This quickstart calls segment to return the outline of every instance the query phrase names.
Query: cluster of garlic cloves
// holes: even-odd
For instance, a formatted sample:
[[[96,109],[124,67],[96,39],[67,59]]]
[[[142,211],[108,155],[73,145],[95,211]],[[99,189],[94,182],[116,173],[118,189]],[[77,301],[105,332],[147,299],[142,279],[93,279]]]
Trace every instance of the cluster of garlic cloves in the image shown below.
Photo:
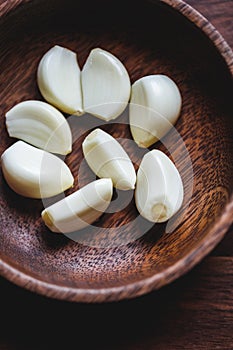
[[[1,156],[2,172],[10,188],[20,195],[31,198],[45,198],[55,196],[73,186],[74,179],[67,165],[59,158],[51,153],[66,155],[72,151],[72,135],[68,122],[61,112],[81,116],[85,111],[106,121],[114,119],[120,115],[126,107],[129,100],[131,87],[129,76],[123,64],[112,54],[99,48],[92,50],[81,72],[75,52],[57,45],[46,52],[40,61],[37,72],[37,82],[41,94],[48,103],[34,100],[21,102],[10,109],[6,114],[6,127],[9,135],[20,140],[7,149]],[[45,223],[53,232],[69,232],[82,228],[96,220],[106,209],[111,201],[113,186],[125,190],[134,188],[136,179],[134,168],[128,156],[119,143],[109,135],[103,132],[100,136],[100,155],[105,159],[103,143],[110,140],[111,146],[116,152],[118,159],[110,160],[111,153],[106,160],[109,164],[101,164],[101,170],[94,169],[101,179],[93,182],[64,199],[45,209],[41,215]],[[82,148],[93,169],[94,165],[92,154],[96,158],[96,151],[86,154],[88,139]]]
[[[174,164],[166,154],[158,150],[153,150],[146,153],[142,160],[136,176],[133,164],[127,154],[119,143],[112,136],[100,129],[94,129],[85,139],[82,144],[84,156],[88,164],[95,174],[101,178],[111,178],[114,187],[123,190],[127,190],[134,189],[136,182],[135,197],[136,206],[140,214],[146,219],[152,222],[164,222],[170,219],[181,207],[183,200],[183,185],[181,177],[177,169]]]
[[[62,112],[79,116],[86,112],[105,121],[113,120],[123,113],[129,101],[129,118],[132,137],[139,147],[147,148],[162,138],[176,122],[180,114],[182,101],[180,92],[175,82],[165,75],[154,75],[146,76],[138,80],[131,86],[130,79],[127,70],[119,59],[107,51],[97,48],[91,51],[81,71],[75,53],[68,49],[56,45],[46,52],[40,61],[37,72],[37,82],[41,94],[47,102],[31,100],[18,103],[6,113],[6,126],[9,136],[19,139],[1,155],[2,172],[10,188],[20,195],[31,198],[47,198],[62,193],[73,186],[74,178],[69,168],[56,154],[67,156],[72,150],[72,134],[68,123]],[[135,190],[135,204],[141,216],[152,222],[164,222],[170,219],[181,207],[183,200],[183,184],[179,173],[173,162],[162,151],[154,150],[146,153],[141,162],[137,175],[129,156],[119,142],[108,133],[100,129],[95,129],[83,140],[82,149],[86,162],[99,179],[90,183],[82,188],[45,209],[41,214],[44,223],[51,231],[67,233],[79,230],[93,223],[105,212],[111,201],[114,187],[122,191]]]
[[[126,69],[119,59],[107,51],[99,48],[96,48],[91,51],[81,72],[77,61],[77,57],[75,53],[65,48],[58,46],[54,46],[44,55],[39,64],[37,75],[38,86],[43,97],[47,101],[66,113],[80,115],[86,112],[106,121],[114,119],[120,115],[127,106],[130,96],[131,86],[129,76]]]

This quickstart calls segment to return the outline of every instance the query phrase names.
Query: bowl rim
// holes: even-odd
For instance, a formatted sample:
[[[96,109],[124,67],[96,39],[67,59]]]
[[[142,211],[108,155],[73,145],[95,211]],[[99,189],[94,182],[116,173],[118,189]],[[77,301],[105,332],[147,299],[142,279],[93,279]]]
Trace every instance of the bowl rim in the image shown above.
[[[1,257],[0,259],[0,275],[17,285],[31,291],[51,298],[75,302],[96,303],[117,301],[125,299],[131,299],[158,289],[166,285],[185,274],[203,259],[222,239],[233,222],[233,193],[216,223],[215,222],[207,237],[199,242],[198,247],[194,248],[174,264],[161,272],[141,280],[120,286],[95,289],[88,288],[68,287],[47,282],[29,275],[4,261]],[[233,51],[219,32],[203,15],[190,5],[181,0],[160,0],[156,2],[164,3],[183,15],[198,28],[209,38],[225,61],[232,76],[233,76]],[[2,5],[0,0],[0,18],[21,5],[31,0],[10,0],[2,3]],[[155,0],[149,0],[155,4]]]

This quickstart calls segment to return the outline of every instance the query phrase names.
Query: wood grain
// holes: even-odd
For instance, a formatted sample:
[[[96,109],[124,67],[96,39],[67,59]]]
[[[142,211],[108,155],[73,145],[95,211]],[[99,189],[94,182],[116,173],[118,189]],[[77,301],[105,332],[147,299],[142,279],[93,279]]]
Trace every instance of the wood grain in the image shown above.
[[[230,257],[208,257],[197,267],[188,274],[172,284],[148,295],[134,300],[105,305],[90,305],[72,304],[48,299],[29,292],[10,283],[4,279],[0,277],[0,289],[1,293],[0,306],[2,323],[0,335],[0,350],[35,350],[59,348],[104,349],[130,349],[143,350],[147,349],[198,350],[222,349],[229,350],[233,349],[232,310],[233,291],[232,284],[233,248],[233,226],[224,239],[212,254]],[[230,42],[233,38],[232,25],[228,25],[225,18],[233,18],[233,10],[232,1],[209,0],[190,0],[188,1],[204,14]],[[120,322],[116,321],[116,316],[120,317]],[[76,323],[70,320],[72,316]]]
[[[233,12],[233,0],[224,0],[220,1],[212,0],[208,1],[204,0],[196,1],[198,0],[188,0],[187,3],[194,7],[208,19],[217,29],[223,36],[231,48],[233,48],[232,24]]]
[[[0,348],[10,350],[32,350],[74,348],[80,349],[127,350],[155,349],[170,350],[206,350],[212,349],[231,350],[233,346],[233,258],[210,257],[204,261],[189,274],[161,290],[133,300],[107,304],[88,305],[68,303],[51,300],[23,290],[18,287],[10,285],[7,281],[0,279],[1,298],[0,303],[1,314],[4,315],[4,322],[1,328],[1,335]]]
[[[108,305],[88,305],[72,304],[48,299],[29,292],[10,283],[1,277],[0,282],[1,299],[0,300],[1,318],[4,322],[0,334],[0,350],[35,350],[59,348],[104,349],[132,349],[139,350],[170,349],[174,350],[185,349],[205,350],[216,349],[231,350],[233,346],[232,280],[233,232],[233,226],[220,244],[212,253],[222,256],[215,257],[209,256],[197,267],[187,275],[171,285],[149,295],[134,300]],[[189,3],[202,12],[217,28],[233,47],[232,38],[233,1],[207,0],[189,0]],[[116,321],[116,315],[120,318],[121,322]],[[76,323],[70,320],[72,316]],[[39,317],[43,319],[41,323]]]
[[[216,0],[210,1],[203,1],[189,0],[188,3],[202,13],[206,18],[210,20],[212,24],[216,27],[223,36],[231,48],[233,49],[233,36],[232,29],[233,7],[233,0],[227,1],[229,0],[221,1],[214,1]],[[213,251],[210,255],[219,256],[233,256],[233,226],[231,226],[227,234],[219,245]]]
[[[233,0],[228,0],[218,1],[212,0],[208,1],[204,0],[199,1],[195,0],[188,0],[187,3],[188,3],[202,13],[219,31],[223,36],[231,48],[233,50],[233,31],[232,27],[233,9]],[[223,240],[218,246],[211,254],[219,256],[233,256],[233,227],[232,225],[227,234]]]
[[[0,59],[2,88],[1,93],[1,119],[4,124],[4,113],[19,101],[30,99],[41,99],[36,83],[36,71],[40,58],[52,45],[59,44],[78,52],[79,61],[82,66],[90,50],[95,46],[102,46],[120,58],[128,70],[132,82],[144,75],[162,72],[174,79],[180,88],[183,99],[182,112],[175,129],[155,146],[170,155],[181,173],[185,189],[185,198],[182,210],[174,220],[172,233],[168,232],[165,225],[155,225],[151,230],[147,223],[138,217],[133,198],[124,209],[111,215],[103,215],[91,232],[89,228],[78,235],[78,242],[71,241],[65,237],[51,234],[45,227],[40,217],[43,203],[21,198],[12,192],[6,185],[1,172],[0,180],[1,192],[1,228],[0,232],[1,246],[1,274],[22,286],[51,297],[77,301],[101,302],[135,297],[156,289],[172,281],[189,270],[205,256],[221,239],[229,226],[232,218],[232,178],[233,170],[230,90],[232,81],[229,73],[231,56],[224,41],[206,20],[200,17],[182,2],[166,1],[190,18],[211,37],[211,41],[185,18],[162,2],[144,2],[134,7],[134,15],[132,19],[130,2],[125,3],[124,12],[119,23],[120,7],[116,5],[110,20],[108,16],[110,9],[105,0],[92,4],[92,12],[85,2],[75,3],[71,1],[64,11],[62,2],[42,1],[22,2],[21,6],[3,16],[1,23],[1,55]],[[97,119],[86,116],[72,119],[73,134],[79,132],[71,154],[66,160],[77,180],[72,191],[87,183],[92,175],[87,166],[80,177],[78,164],[82,163],[81,143],[87,129],[96,126]],[[135,164],[139,164],[143,154],[135,145],[126,143],[131,137],[127,123],[128,116],[126,114],[117,120],[117,124],[102,124],[101,127],[117,138],[123,138],[124,145]],[[0,148],[1,154],[12,141],[3,127],[0,131]],[[141,17],[147,18],[143,31],[139,21]],[[193,183],[194,188],[191,203],[188,196]],[[75,16],[77,12],[85,14],[77,22]],[[85,21],[87,13],[90,23],[87,27]],[[97,12],[106,20],[100,21]],[[161,34],[153,40],[156,32]],[[189,164],[189,155],[193,168]]]

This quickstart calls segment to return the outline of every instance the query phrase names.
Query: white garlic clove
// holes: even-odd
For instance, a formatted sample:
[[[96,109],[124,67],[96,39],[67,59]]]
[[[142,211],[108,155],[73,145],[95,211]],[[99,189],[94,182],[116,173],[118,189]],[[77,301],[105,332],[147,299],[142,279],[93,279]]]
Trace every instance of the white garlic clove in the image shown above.
[[[55,108],[47,103],[41,101],[29,100],[17,104],[6,113],[6,125],[9,135],[12,137],[20,139],[49,152],[65,155],[71,152],[72,148],[72,137],[70,128],[68,123],[64,116]]]
[[[173,162],[162,152],[158,150],[152,150],[146,154],[143,158],[138,171],[135,194],[135,198],[136,206],[139,212],[143,217],[152,222],[164,222],[171,218],[181,207],[183,200],[183,184],[179,173]]]
[[[51,197],[61,193],[71,187],[72,187],[74,180],[72,175],[67,165],[58,157],[45,151],[38,149],[22,141],[18,141],[2,153],[1,160],[1,164],[4,177],[9,186],[17,193],[23,196],[31,198],[42,198]]]
[[[91,52],[85,64],[81,73],[82,88],[83,94],[83,106],[85,111],[103,120],[108,121],[117,117],[123,112],[126,107],[129,100],[131,87],[129,76],[125,67],[115,56],[108,52],[99,48],[95,48]]]
[[[65,113],[79,115],[83,114],[80,69],[77,60],[76,53],[66,48],[56,45],[43,55],[38,67],[37,78],[38,86],[42,95],[45,99],[47,101],[58,108]]]
[[[123,148],[116,139],[107,133],[100,129],[95,129],[84,140],[82,145],[84,156],[88,164],[92,170],[98,177],[102,178],[106,177],[111,178],[113,182],[113,186],[121,190],[127,190],[134,189],[136,180],[136,175],[134,167],[129,157]]]
[[[146,76],[136,81],[132,86],[130,103],[129,108],[129,116],[131,132],[136,143],[141,147],[148,147],[159,140],[170,130],[177,120],[180,114],[182,102],[181,95],[175,82],[165,75],[149,75],[151,76]]]
[[[47,208],[42,213],[42,218],[46,225],[51,231],[55,232],[68,233],[80,230],[81,229],[90,225],[98,219],[108,207],[112,198],[113,188],[111,179],[106,178],[94,181],[63,199]]]

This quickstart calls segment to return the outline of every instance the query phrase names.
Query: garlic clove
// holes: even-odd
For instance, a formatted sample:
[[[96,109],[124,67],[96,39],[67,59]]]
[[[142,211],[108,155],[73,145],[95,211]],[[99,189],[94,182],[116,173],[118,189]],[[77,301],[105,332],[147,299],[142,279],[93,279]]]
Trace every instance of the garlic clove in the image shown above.
[[[79,115],[83,114],[82,101],[82,93],[81,86],[80,69],[77,60],[76,53],[66,48],[56,45],[46,52],[40,61],[37,73],[37,78],[38,86],[42,95],[45,99],[47,101],[58,108],[65,113]]]
[[[129,108],[129,118],[131,131],[134,141],[141,147],[148,147],[159,140],[170,130],[177,120],[180,114],[182,102],[181,95],[175,82],[165,75],[149,75],[137,80],[132,86],[130,103]]]
[[[85,64],[81,73],[82,88],[83,94],[83,104],[85,112],[87,112],[103,120],[108,121],[117,117],[123,112],[126,107],[129,100],[131,88],[129,76],[125,67],[115,56],[108,52],[99,48],[95,48],[91,52]]]
[[[113,189],[111,179],[105,178],[94,181],[63,199],[47,208],[42,213],[42,218],[46,225],[51,231],[55,232],[68,233],[76,231],[88,226],[97,220],[109,206],[112,197]]]
[[[164,222],[171,218],[181,207],[183,200],[183,184],[179,173],[173,162],[162,152],[158,150],[152,150],[146,154],[143,158],[138,171],[135,194],[135,198],[136,206],[139,212],[143,217],[152,222]]]
[[[84,140],[82,145],[84,156],[88,164],[92,170],[98,177],[102,178],[106,177],[111,178],[113,182],[113,186],[121,190],[127,190],[134,189],[136,180],[136,175],[134,167],[129,157],[123,148],[116,139],[115,140],[112,136],[100,129],[95,129]]]
[[[9,186],[17,193],[23,196],[31,198],[44,198],[54,196],[61,193],[71,187],[72,187],[74,180],[72,175],[67,165],[60,159],[56,156],[45,151],[36,148],[22,141],[17,141],[2,154],[1,159],[1,164],[4,177]]]
[[[20,139],[49,152],[65,155],[71,152],[72,148],[72,137],[70,128],[68,123],[64,116],[55,108],[47,103],[41,101],[29,100],[20,103],[16,105],[6,113],[6,126],[10,136]]]

